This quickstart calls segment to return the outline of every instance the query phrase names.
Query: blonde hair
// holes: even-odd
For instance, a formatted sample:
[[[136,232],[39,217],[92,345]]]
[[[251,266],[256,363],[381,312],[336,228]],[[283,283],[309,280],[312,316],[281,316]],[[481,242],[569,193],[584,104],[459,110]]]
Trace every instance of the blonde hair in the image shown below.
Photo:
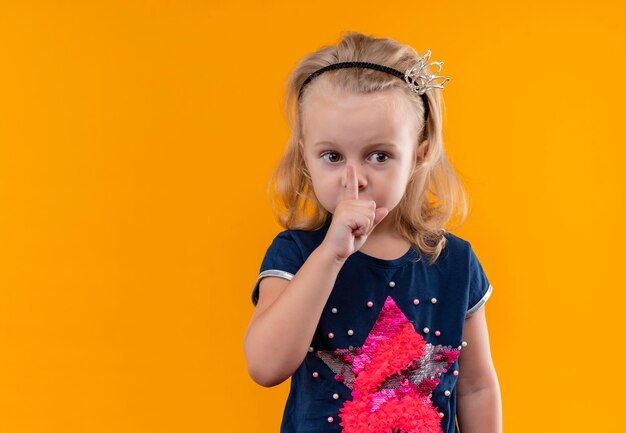
[[[304,89],[324,80],[338,90],[364,94],[397,88],[405,95],[414,111],[418,138],[415,148],[424,140],[428,140],[427,153],[414,174],[409,181],[404,195],[394,212],[396,225],[401,235],[424,254],[430,257],[429,265],[435,263],[446,244],[445,227],[456,215],[460,220],[453,228],[461,226],[468,215],[468,199],[462,184],[447,158],[443,145],[442,129],[444,104],[440,89],[433,89],[426,92],[429,104],[429,116],[424,128],[424,108],[422,99],[410,90],[404,81],[386,73],[374,70],[358,68],[349,68],[325,72]],[[309,231],[321,228],[330,216],[329,212],[321,206],[314,193],[299,144],[302,134],[302,110],[310,93],[305,90],[298,102],[298,92],[302,84],[309,75],[320,68],[337,62],[362,61],[381,64],[403,71],[416,62],[420,55],[411,47],[388,38],[379,38],[355,32],[346,32],[337,45],[325,46],[303,58],[297,65],[287,80],[285,108],[291,135],[283,155],[272,175],[268,189],[271,204],[281,225],[287,229],[305,230]]]

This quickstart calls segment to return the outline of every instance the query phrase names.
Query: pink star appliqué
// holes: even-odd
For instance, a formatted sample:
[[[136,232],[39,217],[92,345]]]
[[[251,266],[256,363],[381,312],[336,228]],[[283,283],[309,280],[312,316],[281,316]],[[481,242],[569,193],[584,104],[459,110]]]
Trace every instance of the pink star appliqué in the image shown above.
[[[460,351],[447,346],[427,344],[389,295],[386,300],[375,324],[362,347],[316,352],[335,374],[335,378],[352,390],[352,401],[346,401],[340,411],[341,423],[344,433],[378,433],[400,431],[407,433],[432,433],[441,432],[440,417],[429,396],[439,383],[439,376],[456,361]]]

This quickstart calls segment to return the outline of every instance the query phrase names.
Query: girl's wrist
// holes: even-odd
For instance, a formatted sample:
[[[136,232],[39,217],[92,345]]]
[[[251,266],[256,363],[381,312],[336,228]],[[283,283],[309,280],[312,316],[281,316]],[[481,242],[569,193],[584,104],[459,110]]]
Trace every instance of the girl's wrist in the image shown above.
[[[328,248],[327,244],[323,241],[314,251],[312,254],[315,254],[322,258],[322,260],[328,263],[332,267],[336,267],[338,271],[344,264],[347,258],[339,257],[329,248]]]

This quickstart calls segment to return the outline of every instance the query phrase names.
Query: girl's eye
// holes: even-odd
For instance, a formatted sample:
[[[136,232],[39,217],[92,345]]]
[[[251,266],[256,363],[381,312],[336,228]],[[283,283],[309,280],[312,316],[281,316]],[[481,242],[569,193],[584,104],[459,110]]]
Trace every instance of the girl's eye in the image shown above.
[[[341,155],[336,152],[329,151],[322,154],[321,156],[323,160],[329,163],[339,163],[342,159]],[[373,152],[368,159],[378,164],[386,162],[389,158],[389,155],[383,152]]]
[[[339,161],[340,161],[341,158],[339,154],[335,152],[327,152],[323,154],[322,157],[326,162],[335,163]]]
[[[370,160],[373,156],[374,158],[373,162],[382,163],[388,160],[389,157],[390,156],[385,153],[381,152],[375,152],[370,156]]]

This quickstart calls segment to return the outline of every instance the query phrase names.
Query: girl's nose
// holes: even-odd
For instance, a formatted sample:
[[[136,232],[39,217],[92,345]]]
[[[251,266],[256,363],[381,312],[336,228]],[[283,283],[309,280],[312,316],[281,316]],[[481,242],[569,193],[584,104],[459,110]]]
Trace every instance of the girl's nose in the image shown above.
[[[353,167],[355,167],[356,175],[357,176],[358,190],[359,191],[363,190],[367,185],[367,180],[362,168],[360,164],[356,164],[352,163]],[[346,188],[347,180],[347,169],[344,167],[342,174],[341,183],[342,181],[342,187]]]

